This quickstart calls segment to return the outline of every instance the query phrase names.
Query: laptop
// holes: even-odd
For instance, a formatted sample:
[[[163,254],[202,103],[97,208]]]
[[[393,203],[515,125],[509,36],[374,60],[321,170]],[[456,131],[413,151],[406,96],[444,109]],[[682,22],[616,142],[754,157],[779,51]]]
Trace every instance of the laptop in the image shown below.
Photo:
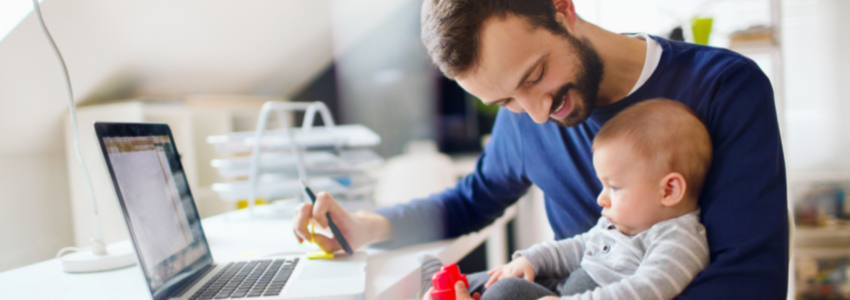
[[[169,127],[163,124],[116,123],[95,123],[94,127],[119,200],[134,247],[153,299],[157,300],[174,299],[186,300],[233,299],[363,299],[366,275],[366,254],[361,252],[331,260],[308,260],[302,256],[282,256],[240,261],[217,262],[213,260],[187,180]]]

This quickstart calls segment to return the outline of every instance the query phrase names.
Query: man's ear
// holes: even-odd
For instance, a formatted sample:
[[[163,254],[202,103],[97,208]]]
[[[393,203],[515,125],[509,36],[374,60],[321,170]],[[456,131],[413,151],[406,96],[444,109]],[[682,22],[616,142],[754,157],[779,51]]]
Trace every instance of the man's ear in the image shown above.
[[[671,207],[676,205],[682,201],[685,198],[685,194],[687,190],[687,184],[684,178],[680,173],[673,172],[666,175],[660,182],[661,192],[661,204],[667,207]]]
[[[556,11],[556,19],[564,24],[571,33],[574,27],[578,17],[575,11],[573,0],[553,0]]]

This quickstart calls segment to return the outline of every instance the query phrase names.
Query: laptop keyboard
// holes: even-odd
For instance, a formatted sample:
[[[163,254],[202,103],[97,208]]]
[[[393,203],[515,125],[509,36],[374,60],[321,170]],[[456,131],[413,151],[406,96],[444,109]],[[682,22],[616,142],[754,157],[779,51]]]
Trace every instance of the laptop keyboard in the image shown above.
[[[194,294],[189,299],[193,300],[224,299],[275,296],[279,295],[298,262],[298,258],[288,260],[284,259],[229,263]]]

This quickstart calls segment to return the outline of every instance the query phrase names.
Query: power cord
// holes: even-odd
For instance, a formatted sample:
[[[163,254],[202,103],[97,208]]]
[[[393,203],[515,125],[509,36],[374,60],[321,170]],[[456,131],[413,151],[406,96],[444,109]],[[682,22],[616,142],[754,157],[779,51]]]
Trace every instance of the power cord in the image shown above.
[[[83,250],[82,248],[74,247],[62,247],[64,248],[60,249],[56,256],[56,258],[60,258],[61,257],[67,252],[74,251],[72,252],[77,252]]]

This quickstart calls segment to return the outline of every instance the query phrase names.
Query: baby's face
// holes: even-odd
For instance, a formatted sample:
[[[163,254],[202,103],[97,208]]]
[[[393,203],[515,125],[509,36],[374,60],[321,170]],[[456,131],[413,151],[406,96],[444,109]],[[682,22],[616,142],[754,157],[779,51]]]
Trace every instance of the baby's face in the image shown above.
[[[610,141],[595,148],[593,155],[593,163],[599,179],[603,185],[603,189],[597,199],[598,204],[603,207],[602,215],[608,218],[623,234],[634,235],[648,229],[656,223],[664,220],[663,211],[664,207],[661,202],[663,193],[662,176],[656,172],[650,172],[649,164],[647,160],[637,154],[623,143],[618,141]]]

